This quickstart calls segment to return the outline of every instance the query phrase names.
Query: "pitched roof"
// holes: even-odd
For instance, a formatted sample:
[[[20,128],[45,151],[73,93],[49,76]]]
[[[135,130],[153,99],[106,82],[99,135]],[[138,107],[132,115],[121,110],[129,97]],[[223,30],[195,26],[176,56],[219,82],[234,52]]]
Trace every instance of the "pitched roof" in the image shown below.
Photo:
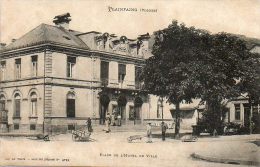
[[[18,39],[14,42],[6,46],[4,50],[8,50],[20,48],[28,46],[37,45],[37,44],[50,42],[77,47],[86,49],[90,48],[78,37],[72,32],[63,28],[64,27],[59,27],[45,24],[41,24],[35,28]]]

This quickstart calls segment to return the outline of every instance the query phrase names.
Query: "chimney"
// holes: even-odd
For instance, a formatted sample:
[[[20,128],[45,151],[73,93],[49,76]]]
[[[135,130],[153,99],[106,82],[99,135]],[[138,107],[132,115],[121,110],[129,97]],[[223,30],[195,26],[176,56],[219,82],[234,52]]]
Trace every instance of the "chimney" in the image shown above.
[[[56,26],[61,27],[62,27],[68,30],[69,28],[69,22],[71,21],[70,14],[71,13],[64,13],[66,14],[59,15],[54,17],[53,24],[54,22]]]

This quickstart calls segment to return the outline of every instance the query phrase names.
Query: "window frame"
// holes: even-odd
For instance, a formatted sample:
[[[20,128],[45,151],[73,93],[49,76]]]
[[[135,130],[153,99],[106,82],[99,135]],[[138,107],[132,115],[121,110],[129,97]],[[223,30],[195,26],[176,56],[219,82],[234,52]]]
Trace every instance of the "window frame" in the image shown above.
[[[17,92],[14,96],[14,110],[13,117],[18,118],[20,118],[21,114],[21,95],[18,93]],[[19,107],[17,107],[18,105],[16,104],[19,104]]]
[[[240,104],[234,104],[235,106],[235,119],[236,121],[240,121],[241,119],[241,108]]]
[[[67,72],[66,70],[67,74],[66,76],[69,78],[73,78],[74,76],[74,71],[73,73],[76,63],[76,57],[74,56],[67,56]]]
[[[37,77],[38,75],[38,55],[34,55],[32,56],[31,57],[31,73],[32,77]]]
[[[69,92],[66,97],[66,114],[67,118],[75,118],[76,116],[76,103],[75,94],[70,92]],[[71,109],[70,105],[74,105],[73,106]]]
[[[16,58],[15,61],[15,79],[20,79],[21,77],[21,58]]]
[[[37,117],[38,103],[38,98],[36,92],[32,92],[30,95],[30,117]]]
[[[6,60],[4,60],[0,62],[0,81],[4,81],[6,79],[5,76],[6,78],[5,72],[6,74]]]
[[[126,73],[126,64],[120,64],[119,62],[118,67],[118,81],[119,83],[123,83],[125,79]],[[122,69],[124,70],[121,70]]]
[[[6,109],[6,100],[5,96],[1,94],[0,97],[0,111],[5,111]]]

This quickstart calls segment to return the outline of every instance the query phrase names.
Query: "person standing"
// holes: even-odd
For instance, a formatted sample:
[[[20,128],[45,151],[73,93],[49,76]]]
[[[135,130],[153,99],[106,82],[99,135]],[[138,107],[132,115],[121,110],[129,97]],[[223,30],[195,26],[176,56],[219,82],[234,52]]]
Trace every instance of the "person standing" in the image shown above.
[[[166,133],[167,128],[168,130],[168,125],[164,122],[161,123],[162,133],[162,140],[165,141]]]
[[[113,111],[111,118],[111,126],[115,126],[116,122],[115,124],[115,119],[116,115],[114,114],[117,114]]]
[[[147,142],[148,143],[152,143],[152,134],[151,127],[151,123],[149,122],[146,127],[147,129],[147,139],[148,137]]]
[[[92,127],[92,123],[90,118],[87,119],[87,124],[88,132],[92,132],[93,131]]]
[[[117,117],[118,122],[118,126],[121,126],[121,115],[119,113]]]
[[[110,131],[111,118],[109,113],[107,113],[106,118],[106,122],[105,120],[106,126],[106,130],[105,128],[106,133],[109,133]]]

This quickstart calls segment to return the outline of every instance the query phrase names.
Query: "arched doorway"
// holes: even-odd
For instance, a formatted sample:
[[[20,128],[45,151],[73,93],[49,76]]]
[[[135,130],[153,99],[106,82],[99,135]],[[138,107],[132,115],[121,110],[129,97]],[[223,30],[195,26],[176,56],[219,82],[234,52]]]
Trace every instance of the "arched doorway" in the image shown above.
[[[125,107],[127,103],[127,100],[125,96],[124,95],[120,95],[117,100],[118,105],[118,109],[119,115],[121,115],[122,124],[124,124],[126,119],[126,112]]]
[[[141,109],[143,102],[142,98],[139,96],[137,96],[134,100],[134,124],[140,124],[141,122],[142,116]]]
[[[107,109],[108,109],[108,106],[110,102],[110,99],[108,95],[106,94],[101,94],[100,97],[100,103],[101,107],[100,114],[100,124],[102,124],[102,126],[105,122]]]

